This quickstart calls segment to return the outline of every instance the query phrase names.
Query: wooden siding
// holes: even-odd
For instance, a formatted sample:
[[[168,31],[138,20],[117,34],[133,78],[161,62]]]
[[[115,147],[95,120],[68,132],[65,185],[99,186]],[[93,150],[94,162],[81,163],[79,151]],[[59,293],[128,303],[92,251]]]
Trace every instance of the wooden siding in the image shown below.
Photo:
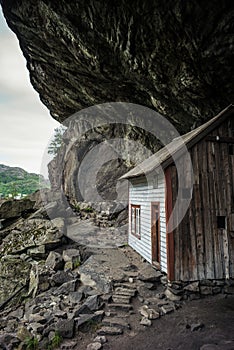
[[[204,139],[190,149],[190,153],[193,165],[194,179],[193,197],[189,208],[182,222],[174,231],[175,257],[175,280],[185,280],[220,279],[225,278],[234,277],[234,229],[233,225],[234,205],[234,155],[229,155],[229,142],[222,142],[222,138],[216,141],[216,136],[227,138],[234,138],[234,133],[232,116],[213,131]],[[171,165],[173,200],[174,205],[177,195],[177,176],[175,167]],[[226,216],[226,229],[219,229],[217,223],[217,216]],[[186,164],[181,165],[186,168]]]
[[[141,206],[141,238],[139,239],[133,236],[129,229],[129,245],[133,248],[142,256],[149,262],[152,263],[151,240],[151,202],[160,202],[160,264],[162,271],[167,272],[167,262],[166,239],[166,224],[165,201],[165,183],[164,174],[160,173],[158,180],[158,188],[154,189],[151,180],[143,178],[144,177],[132,179],[129,185],[129,207],[133,204]],[[129,223],[131,223],[131,214],[129,210]]]

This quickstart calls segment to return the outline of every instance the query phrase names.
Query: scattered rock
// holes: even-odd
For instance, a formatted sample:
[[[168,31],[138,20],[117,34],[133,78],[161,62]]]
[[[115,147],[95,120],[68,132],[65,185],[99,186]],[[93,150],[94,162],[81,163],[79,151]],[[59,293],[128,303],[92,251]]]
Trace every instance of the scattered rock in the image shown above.
[[[122,328],[116,327],[109,327],[106,326],[102,327],[103,328],[97,330],[97,334],[100,335],[112,335],[110,336],[119,335],[123,333],[123,332]]]
[[[76,291],[76,289],[78,285],[79,281],[76,279],[75,279],[68,282],[62,284],[62,285],[52,292],[54,296],[55,295],[66,295],[72,292]]]
[[[56,271],[61,270],[63,269],[64,263],[63,259],[61,255],[62,254],[56,253],[58,252],[51,251],[48,256],[45,262],[45,266],[52,269]]]
[[[98,342],[102,344],[106,343],[107,341],[106,337],[104,336],[97,336],[96,338],[95,336],[94,342]]]
[[[165,294],[168,299],[172,301],[179,301],[183,298],[182,297],[181,295],[175,295],[170,289],[166,289]]]
[[[203,295],[212,295],[213,293],[212,287],[210,286],[200,286],[200,293]]]
[[[0,349],[6,350],[10,349],[8,350],[14,349],[19,345],[20,341],[17,337],[12,334],[0,334]]]
[[[163,313],[163,314],[167,314],[173,312],[175,309],[174,305],[170,304],[166,304],[162,306],[161,305],[161,309]]]
[[[74,280],[74,274],[73,274],[68,271],[59,270],[54,274],[50,277],[52,278],[50,279],[53,285],[59,286],[63,284],[72,280]]]
[[[102,344],[99,342],[96,342],[92,343],[87,346],[87,350],[98,350],[102,349]]]
[[[60,233],[64,235],[66,233],[65,226],[66,228],[64,220],[62,217],[57,217],[53,219],[52,218],[51,222],[55,228],[56,227],[60,232]]]
[[[224,281],[207,281],[187,283],[178,281],[169,284],[164,276],[146,262],[141,263],[143,267],[138,274],[134,260],[130,263],[123,262],[117,274],[112,274],[108,268],[109,261],[105,254],[100,254],[93,248],[87,251],[79,245],[79,249],[71,248],[65,249],[60,247],[54,251],[49,250],[55,248],[57,243],[61,244],[62,235],[60,231],[65,232],[63,227],[64,222],[58,218],[49,223],[46,218],[46,214],[41,211],[32,215],[22,223],[22,219],[15,223],[12,231],[4,238],[1,247],[3,254],[0,264],[0,283],[3,277],[4,285],[0,286],[0,298],[3,289],[7,297],[11,288],[19,285],[30,277],[29,290],[28,296],[33,296],[25,304],[1,318],[0,330],[6,332],[0,338],[0,348],[6,348],[5,341],[9,341],[10,346],[15,347],[27,337],[37,336],[43,349],[47,346],[45,341],[54,337],[56,330],[64,339],[71,339],[77,330],[85,332],[98,323],[102,322],[102,328],[97,331],[98,336],[89,347],[102,346],[106,340],[105,335],[120,335],[125,329],[129,335],[131,314],[135,312],[135,303],[131,303],[131,299],[137,295],[138,299],[144,304],[139,310],[142,317],[140,324],[144,326],[150,326],[153,320],[176,309],[182,297],[189,299],[200,297],[200,293],[204,295],[216,294],[223,290]],[[73,349],[77,344],[71,341],[65,341],[61,349]],[[189,326],[192,332],[197,331],[205,326],[199,323]],[[226,293],[233,293],[233,287],[231,280],[225,288]],[[10,249],[10,239],[16,242],[13,253]],[[122,260],[113,248],[116,261]],[[87,259],[84,265],[78,266],[83,259]],[[100,310],[105,302],[107,311]],[[18,329],[19,321],[23,320],[23,325]],[[166,286],[159,285],[163,281]],[[168,299],[175,301],[169,303]],[[84,285],[81,285],[80,277]]]
[[[72,262],[77,268],[81,263],[81,258],[80,251],[77,249],[67,249],[63,251],[63,258],[65,262]]]
[[[72,338],[74,334],[74,329],[75,321],[72,319],[68,320],[59,320],[54,326],[54,330],[58,331],[58,332],[62,338]]]
[[[184,287],[184,290],[187,291],[195,293],[195,292],[199,292],[199,282],[194,282],[192,283],[191,283]]]
[[[88,322],[100,322],[103,316],[103,312],[99,313],[85,314],[79,314],[79,317],[76,317],[75,319],[77,323],[77,327],[79,328],[79,327]]]
[[[10,255],[6,255],[1,257],[0,266],[0,304],[7,299],[23,286],[27,284],[31,268],[30,262],[22,261],[19,257]]]
[[[150,290],[144,285],[146,284],[141,284],[143,285],[139,285],[137,288],[138,293],[141,297],[145,298],[149,298],[155,296],[155,291]]]
[[[70,292],[69,295],[69,299],[70,303],[77,304],[81,301],[83,297],[83,293],[79,291],[74,291],[76,292]]]
[[[226,294],[234,294],[234,285],[228,285],[230,286],[225,286],[224,291]]]
[[[86,260],[84,264],[83,264],[79,267],[80,279],[83,284],[87,286],[95,287],[98,290],[103,293],[108,293],[111,291],[112,287],[110,278],[103,272],[105,271],[99,271],[101,270],[100,265],[100,263],[95,256],[92,256]]]
[[[152,321],[147,318],[148,317],[143,317],[141,321],[140,322],[141,325],[146,326],[147,326],[147,327],[152,325]]]
[[[156,319],[160,317],[160,314],[156,311],[155,310],[150,308],[146,305],[143,305],[139,310],[141,315],[151,320]]]
[[[92,295],[94,296],[89,296],[86,300],[84,304],[86,306],[92,311],[95,311],[99,309],[99,296],[97,295]]]
[[[212,290],[213,294],[217,294],[221,293],[221,287],[217,286],[213,287]],[[225,290],[224,291],[225,293]]]
[[[31,335],[28,329],[24,326],[20,326],[18,329],[17,334],[18,335],[16,335],[19,340],[24,341],[25,341],[26,338],[30,338],[31,336]]]
[[[164,285],[166,285],[168,282],[167,277],[168,276],[164,275],[160,278],[160,282]]]
[[[75,348],[77,344],[77,342],[75,341],[67,340],[60,345],[61,350],[71,350]]]
[[[32,334],[36,336],[37,335],[42,333],[45,327],[45,326],[41,324],[36,322],[32,322],[31,324],[30,322],[29,328],[32,332]]]
[[[139,274],[138,279],[142,281],[149,282],[159,282],[161,277],[162,277],[162,273],[159,271],[154,269],[151,265],[147,264],[144,268],[139,271]]]
[[[191,324],[191,332],[197,331],[203,328],[204,328],[204,324],[202,323],[198,323],[194,324]]]
[[[222,341],[218,344],[206,344],[201,347],[200,346],[200,350],[233,350],[234,348],[234,341],[232,340],[230,341]]]

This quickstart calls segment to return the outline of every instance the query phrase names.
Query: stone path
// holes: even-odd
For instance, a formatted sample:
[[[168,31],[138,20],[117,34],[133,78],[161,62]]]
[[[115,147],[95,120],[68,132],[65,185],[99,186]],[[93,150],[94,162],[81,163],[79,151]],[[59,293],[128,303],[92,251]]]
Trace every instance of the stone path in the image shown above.
[[[153,268],[142,260],[136,253],[131,251],[130,248],[124,248],[124,252],[119,249],[116,250],[114,261],[123,254],[125,258],[121,260],[122,274],[117,273],[117,269],[113,269],[112,288],[106,300],[104,309],[105,313],[101,323],[101,327],[95,332],[99,336],[104,336],[107,338],[124,334],[132,336],[147,327],[151,326],[153,321],[170,312],[174,311],[179,305],[167,299],[163,292],[167,288],[162,284],[163,278],[163,274]],[[97,340],[90,344],[87,349],[95,348]],[[103,345],[100,341],[98,347],[100,350]],[[109,250],[111,256],[114,250]],[[111,266],[111,261],[108,262]]]
[[[67,225],[67,236],[74,241],[79,243],[88,247],[107,248],[111,248],[123,246],[127,243],[127,225],[122,226],[118,228],[113,227],[105,228],[100,228],[94,225],[91,220],[86,220],[84,221],[80,221],[71,225]]]

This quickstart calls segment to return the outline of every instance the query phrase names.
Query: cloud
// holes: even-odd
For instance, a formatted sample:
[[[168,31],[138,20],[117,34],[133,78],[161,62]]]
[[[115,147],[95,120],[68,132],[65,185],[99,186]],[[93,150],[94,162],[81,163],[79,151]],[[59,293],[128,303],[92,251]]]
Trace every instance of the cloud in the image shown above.
[[[49,114],[49,112],[39,99],[38,95],[34,90],[30,83],[28,71],[26,67],[26,62],[20,49],[17,38],[10,30],[5,28],[4,20],[1,18],[2,14],[0,11],[0,40],[1,44],[0,59],[0,163],[13,166],[19,166],[31,172],[38,172],[40,171],[43,154],[46,147],[53,133],[53,131],[59,124]]]

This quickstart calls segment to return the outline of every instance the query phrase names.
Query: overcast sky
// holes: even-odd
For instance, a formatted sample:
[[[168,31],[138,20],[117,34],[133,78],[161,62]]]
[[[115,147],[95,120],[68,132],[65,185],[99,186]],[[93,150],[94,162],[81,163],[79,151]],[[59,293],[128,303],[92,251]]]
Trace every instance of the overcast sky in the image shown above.
[[[2,13],[0,5],[0,99],[0,164],[21,167],[30,172],[40,173],[43,154],[55,128],[60,125],[50,115],[47,109],[40,100],[38,95],[30,84],[29,75],[24,57],[19,47],[18,41],[14,33],[8,28]]]

